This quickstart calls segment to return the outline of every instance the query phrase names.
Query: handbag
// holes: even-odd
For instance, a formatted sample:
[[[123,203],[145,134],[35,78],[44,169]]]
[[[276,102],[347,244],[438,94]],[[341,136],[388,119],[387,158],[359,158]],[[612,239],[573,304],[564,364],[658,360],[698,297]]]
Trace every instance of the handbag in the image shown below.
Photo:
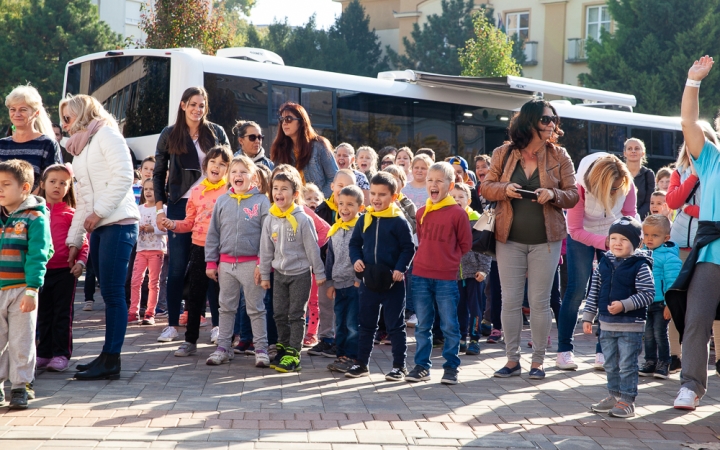
[[[473,227],[472,234],[472,251],[484,254],[488,256],[495,257],[496,244],[495,233],[495,210],[498,202],[490,202],[486,207],[478,220]],[[503,159],[502,167],[504,171],[512,150],[508,149]]]

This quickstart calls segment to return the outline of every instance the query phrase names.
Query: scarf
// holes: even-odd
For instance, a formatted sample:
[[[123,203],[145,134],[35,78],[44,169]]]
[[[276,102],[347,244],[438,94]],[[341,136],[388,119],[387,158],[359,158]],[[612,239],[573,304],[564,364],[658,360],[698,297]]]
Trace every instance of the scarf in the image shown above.
[[[67,151],[76,156],[80,155],[80,154],[88,144],[90,140],[102,127],[108,124],[103,120],[94,119],[87,125],[86,130],[75,132],[68,140],[66,146]]]
[[[472,218],[472,215],[476,212],[468,206],[465,209],[466,213],[467,213],[469,218]]]
[[[332,195],[327,199],[326,198],[325,202],[331,210],[337,213],[338,212],[338,208],[334,200],[334,194],[330,194]]]
[[[366,212],[364,216],[364,220],[363,233],[371,225],[373,217],[384,218],[400,217],[402,213],[401,209],[393,202],[389,207],[384,210],[377,212],[375,212],[372,206],[366,208]]]
[[[233,187],[229,192],[229,196],[237,200],[238,204],[239,205],[242,200],[247,199],[253,196],[255,194],[251,193],[241,194],[236,194]],[[248,192],[254,188],[252,185],[248,191]]]
[[[204,178],[200,184],[205,187],[202,192],[203,196],[206,192],[218,189],[222,187],[227,183],[227,178],[222,178],[219,182],[215,183],[210,182],[208,178]]]
[[[401,202],[405,197],[403,193],[401,191],[398,195],[397,202]]]
[[[297,231],[298,223],[296,219],[292,216],[292,212],[294,211],[296,207],[294,201],[289,208],[284,212],[281,211],[279,207],[274,203],[269,210],[270,214],[274,215],[275,217],[287,219],[292,227],[294,234]]]
[[[264,148],[261,147],[259,151],[255,156],[251,158],[253,162],[257,163],[259,161],[263,160],[263,159],[265,156]]]
[[[335,223],[330,229],[327,234],[328,238],[335,234],[341,228],[348,231],[355,226],[358,220],[358,216],[348,222],[344,222],[341,220]]]
[[[424,219],[427,214],[433,211],[441,209],[445,207],[455,205],[457,204],[453,198],[448,195],[444,199],[437,203],[433,203],[431,199],[428,198],[426,201],[425,210],[420,220],[421,225]]]

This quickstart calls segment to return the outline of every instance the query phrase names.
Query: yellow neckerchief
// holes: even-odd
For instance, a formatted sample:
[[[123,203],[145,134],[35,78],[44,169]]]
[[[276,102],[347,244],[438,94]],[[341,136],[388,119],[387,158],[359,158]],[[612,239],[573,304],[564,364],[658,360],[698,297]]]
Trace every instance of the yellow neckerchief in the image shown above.
[[[340,220],[333,224],[327,234],[328,238],[335,234],[341,228],[348,231],[355,226],[357,222],[359,217],[357,216],[351,220],[347,222]]]
[[[468,217],[471,217],[472,214],[476,212],[468,206],[465,209],[465,210],[468,215]]]
[[[392,202],[389,207],[384,210],[375,213],[373,206],[366,207],[366,212],[364,217],[364,221],[363,232],[371,225],[372,221],[372,217],[385,218],[400,217],[402,213],[401,209],[397,206],[395,202]]]
[[[255,194],[238,194],[234,193],[234,188],[231,188],[231,191],[229,191],[229,196],[232,198],[236,199],[238,203],[238,205],[240,204],[241,200],[247,199],[253,196]],[[252,186],[248,189],[247,193],[248,192],[254,188],[256,186]]]
[[[403,193],[401,191],[398,195],[397,202],[398,202],[402,201],[405,197]]]
[[[292,227],[294,234],[297,231],[298,223],[296,219],[292,216],[292,212],[294,211],[296,207],[294,201],[289,208],[284,212],[281,211],[279,207],[275,204],[273,204],[269,211],[271,214],[279,218],[286,218]]]
[[[325,202],[331,210],[337,213],[338,212],[338,208],[337,205],[334,200],[334,192],[329,198],[325,200]]]
[[[426,201],[425,210],[420,220],[421,225],[424,219],[427,214],[433,211],[441,209],[445,207],[455,205],[457,204],[453,198],[448,195],[444,199],[437,203],[433,203],[431,199],[428,198]]]
[[[199,184],[206,187],[205,188],[202,192],[203,196],[208,191],[210,191],[218,189],[222,187],[227,184],[227,179],[223,177],[221,180],[216,183],[211,183],[207,177]]]

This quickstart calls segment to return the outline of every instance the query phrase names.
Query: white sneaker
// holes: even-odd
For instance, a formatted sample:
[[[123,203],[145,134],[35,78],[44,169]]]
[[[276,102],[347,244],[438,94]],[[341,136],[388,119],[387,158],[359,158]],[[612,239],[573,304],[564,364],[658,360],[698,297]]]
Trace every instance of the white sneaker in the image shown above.
[[[178,333],[175,327],[169,326],[164,328],[161,334],[156,341],[161,342],[170,342],[174,340],[178,337]]]
[[[605,361],[603,353],[596,353],[595,358],[594,364],[593,366],[595,370],[603,371],[605,370],[604,365]]]
[[[234,355],[234,351],[228,351],[221,347],[219,347],[207,358],[206,363],[208,365],[220,365],[224,363],[228,362],[233,359]]]
[[[261,350],[256,350],[255,355],[255,366],[259,368],[269,367],[270,365],[270,359],[267,351]]]
[[[217,344],[217,342],[219,334],[219,327],[213,327],[211,331],[211,335],[210,342],[213,344]]]
[[[418,323],[418,320],[416,314],[412,314],[408,319],[406,323],[406,326],[411,328],[415,328]]]
[[[93,311],[94,302],[92,301],[86,301],[82,309],[84,311]]]
[[[556,361],[556,365],[559,369],[564,370],[575,370],[579,367],[574,361],[574,354],[570,350],[566,352],[558,352]]]
[[[676,398],[674,402],[674,408],[684,410],[695,410],[699,403],[699,399],[695,392],[685,387],[681,387]]]

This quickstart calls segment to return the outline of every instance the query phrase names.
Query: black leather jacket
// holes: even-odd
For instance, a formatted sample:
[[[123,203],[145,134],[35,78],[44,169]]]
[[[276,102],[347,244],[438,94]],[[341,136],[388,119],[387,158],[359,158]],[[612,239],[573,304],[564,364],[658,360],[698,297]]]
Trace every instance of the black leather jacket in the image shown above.
[[[175,203],[182,198],[191,187],[202,175],[202,171],[195,146],[191,138],[187,135],[186,142],[187,150],[185,154],[169,154],[167,146],[167,142],[174,125],[164,128],[159,137],[155,153],[156,162],[153,174],[153,181],[155,200],[167,203]],[[216,137],[215,145],[223,144],[228,145],[228,138],[222,126],[208,122]],[[167,184],[165,182],[168,171]]]

